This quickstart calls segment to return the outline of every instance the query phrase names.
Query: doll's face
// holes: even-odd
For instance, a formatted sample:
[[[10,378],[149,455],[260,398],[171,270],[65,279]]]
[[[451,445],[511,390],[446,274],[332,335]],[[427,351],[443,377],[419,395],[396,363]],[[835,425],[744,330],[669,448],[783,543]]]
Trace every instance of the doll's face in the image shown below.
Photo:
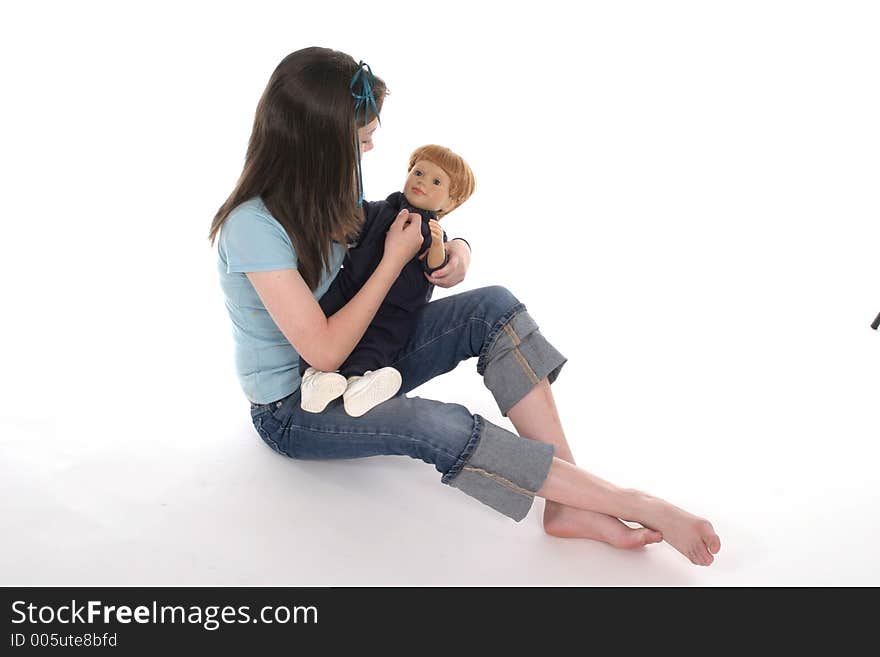
[[[418,160],[408,174],[404,187],[404,194],[410,204],[417,208],[431,211],[448,210],[453,206],[453,202],[449,194],[450,178],[439,166],[427,160]]]

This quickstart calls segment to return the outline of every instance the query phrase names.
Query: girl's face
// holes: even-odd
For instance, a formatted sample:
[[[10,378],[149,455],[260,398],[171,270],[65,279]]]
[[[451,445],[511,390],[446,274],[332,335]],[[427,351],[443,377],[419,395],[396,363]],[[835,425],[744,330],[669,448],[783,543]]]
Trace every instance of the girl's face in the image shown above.
[[[361,154],[365,153],[373,149],[374,145],[372,140],[373,134],[379,126],[378,118],[374,118],[373,120],[364,126],[358,129],[358,140]]]
[[[431,211],[448,210],[452,204],[449,192],[450,178],[439,166],[427,160],[418,160],[408,174],[404,187],[404,194],[409,202],[417,208]]]

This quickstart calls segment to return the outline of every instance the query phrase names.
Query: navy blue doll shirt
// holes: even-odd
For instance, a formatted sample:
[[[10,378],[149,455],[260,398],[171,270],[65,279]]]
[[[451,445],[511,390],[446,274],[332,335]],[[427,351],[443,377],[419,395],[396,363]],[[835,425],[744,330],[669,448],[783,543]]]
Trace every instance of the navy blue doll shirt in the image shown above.
[[[351,244],[340,270],[327,291],[318,302],[327,317],[334,314],[351,300],[371,276],[383,257],[386,233],[403,208],[422,216],[423,243],[417,255],[404,266],[386,296],[361,340],[339,370],[345,377],[359,375],[391,365],[405,345],[411,332],[416,311],[430,301],[434,286],[424,276],[441,268],[448,263],[448,250],[442,264],[434,269],[427,266],[427,256],[420,261],[419,256],[427,251],[432,241],[428,220],[436,218],[436,213],[412,207],[402,192],[395,192],[382,201],[363,203],[365,220],[356,242]],[[300,358],[300,374],[304,373],[309,364]],[[448,241],[445,231],[443,241]]]

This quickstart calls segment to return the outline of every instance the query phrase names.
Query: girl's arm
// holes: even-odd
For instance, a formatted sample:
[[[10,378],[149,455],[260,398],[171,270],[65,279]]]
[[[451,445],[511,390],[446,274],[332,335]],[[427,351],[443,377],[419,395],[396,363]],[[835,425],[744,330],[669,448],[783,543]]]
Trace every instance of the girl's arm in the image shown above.
[[[379,265],[358,293],[339,311],[327,318],[299,273],[294,269],[259,272],[247,272],[247,276],[273,320],[297,352],[314,367],[323,371],[336,371],[358,343],[403,267],[417,252],[423,241],[420,228],[421,216],[403,211],[397,216],[386,237],[384,255]]]

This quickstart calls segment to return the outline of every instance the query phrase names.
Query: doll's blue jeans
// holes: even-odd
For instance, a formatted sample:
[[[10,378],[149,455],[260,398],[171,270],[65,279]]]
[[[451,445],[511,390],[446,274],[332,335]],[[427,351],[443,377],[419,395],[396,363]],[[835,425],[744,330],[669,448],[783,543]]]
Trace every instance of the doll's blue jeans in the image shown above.
[[[462,405],[406,396],[407,392],[437,376],[450,371],[467,358],[477,358],[477,370],[504,415],[545,377],[552,383],[567,360],[545,339],[522,303],[504,287],[491,286],[449,296],[425,305],[419,312],[413,331],[399,358],[391,365],[402,373],[402,387],[396,396],[356,418],[345,414],[341,398],[333,401],[322,413],[309,413],[300,408],[300,389],[276,403],[250,405],[253,423],[261,438],[276,452],[295,459],[325,459],[354,458],[381,455],[404,455],[433,464],[442,475],[441,481],[460,490],[518,522],[529,513],[535,493],[547,478],[554,450],[552,445],[516,435],[470,412]]]

